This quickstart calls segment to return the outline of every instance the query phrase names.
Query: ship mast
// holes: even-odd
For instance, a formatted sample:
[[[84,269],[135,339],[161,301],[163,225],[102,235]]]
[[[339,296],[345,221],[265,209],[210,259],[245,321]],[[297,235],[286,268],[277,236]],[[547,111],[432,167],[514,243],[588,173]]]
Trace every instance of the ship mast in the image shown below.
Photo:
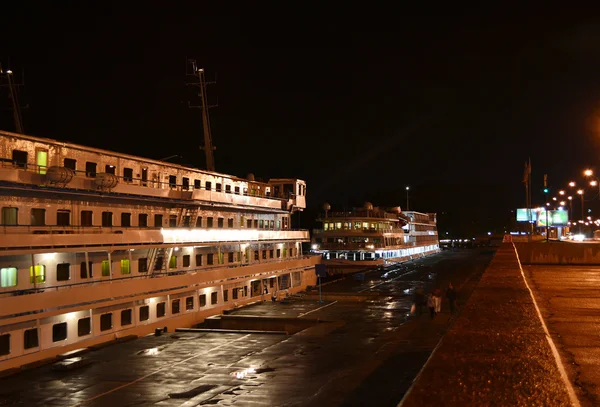
[[[11,99],[13,115],[14,123],[16,132],[20,134],[24,134],[23,122],[20,110],[20,105],[18,99],[18,94],[15,87],[15,83],[13,81],[13,73],[11,69],[4,71],[0,63],[0,75],[6,76],[8,84],[9,98]]]
[[[210,119],[208,109],[213,106],[208,106],[207,89],[207,84],[205,77],[203,68],[197,68],[196,61],[194,60],[187,60],[191,63],[193,71],[193,75],[198,77],[198,83],[191,84],[199,87],[199,95],[201,99],[201,106],[193,106],[189,105],[189,107],[198,107],[202,109],[203,134],[204,136],[204,146],[200,146],[200,149],[205,151],[206,163],[207,170],[211,171],[215,171],[214,157],[213,152],[216,148],[212,143],[210,124]]]

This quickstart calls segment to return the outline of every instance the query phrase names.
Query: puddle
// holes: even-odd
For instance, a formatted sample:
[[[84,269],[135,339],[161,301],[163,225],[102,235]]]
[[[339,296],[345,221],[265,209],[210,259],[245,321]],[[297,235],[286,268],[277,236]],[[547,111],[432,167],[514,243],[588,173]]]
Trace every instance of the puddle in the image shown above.
[[[159,354],[159,353],[165,349],[165,346],[161,346],[163,347],[157,347],[145,349],[137,352],[136,355],[150,356],[154,356]]]
[[[216,385],[202,385],[183,392],[171,393],[167,394],[171,398],[192,398],[198,395],[213,389],[218,386]]]

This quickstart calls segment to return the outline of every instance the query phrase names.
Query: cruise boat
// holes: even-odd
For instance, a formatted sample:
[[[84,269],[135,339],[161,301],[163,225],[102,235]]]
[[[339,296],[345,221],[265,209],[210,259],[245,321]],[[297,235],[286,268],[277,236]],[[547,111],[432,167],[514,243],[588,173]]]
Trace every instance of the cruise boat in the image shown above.
[[[302,242],[310,242],[309,231],[291,229],[291,215],[306,208],[306,183],[299,179],[274,178],[262,183],[251,174],[244,178],[59,141],[0,131],[0,372],[102,343],[200,323],[207,317],[244,304],[268,299],[280,292],[294,293],[316,283],[315,266],[320,257],[302,253]]]
[[[349,211],[330,212],[331,208],[327,203],[323,205],[324,213],[316,220],[321,224],[321,228],[313,230],[312,251],[321,256],[329,274],[348,273],[405,261],[440,252],[435,213],[422,213],[414,211],[402,211],[400,207],[388,208],[374,207],[369,201],[361,208],[354,208]]]

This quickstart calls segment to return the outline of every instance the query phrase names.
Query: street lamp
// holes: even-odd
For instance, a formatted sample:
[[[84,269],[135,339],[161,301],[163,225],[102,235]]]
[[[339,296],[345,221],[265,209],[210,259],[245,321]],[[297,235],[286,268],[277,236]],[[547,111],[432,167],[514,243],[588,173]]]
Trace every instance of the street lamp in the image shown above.
[[[408,212],[409,208],[409,191],[410,187],[408,186],[406,186],[406,209]]]
[[[583,189],[579,189],[578,191],[577,189],[577,195],[578,193],[581,197],[581,217],[583,223],[584,215],[584,191]],[[580,228],[580,232],[582,231]],[[579,227],[582,228],[582,226]]]
[[[573,181],[572,181],[567,184],[571,187],[575,187],[576,185],[577,184]]]
[[[565,195],[565,191],[564,190],[560,190],[559,193],[559,195]]]

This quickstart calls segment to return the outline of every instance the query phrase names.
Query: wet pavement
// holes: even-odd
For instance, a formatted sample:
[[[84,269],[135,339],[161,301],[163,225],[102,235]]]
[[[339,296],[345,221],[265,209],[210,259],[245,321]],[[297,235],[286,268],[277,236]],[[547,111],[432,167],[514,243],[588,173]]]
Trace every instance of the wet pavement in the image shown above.
[[[400,405],[406,407],[429,405],[460,406],[563,406],[577,405],[577,399],[561,369],[562,364],[558,363],[530,292],[521,273],[513,245],[505,242],[499,250],[463,310],[431,356]],[[570,291],[569,280],[554,282],[564,292]]]
[[[238,309],[223,317],[261,319],[281,318],[302,319],[307,328],[295,334],[228,332],[178,332],[145,337],[79,355],[85,363],[70,370],[59,371],[49,365],[26,371],[0,380],[0,405],[170,406],[220,405],[226,406],[394,406],[398,404],[434,348],[456,317],[450,315],[446,300],[442,306],[442,313],[432,320],[425,313],[418,318],[408,316],[415,288],[421,287],[427,292],[437,287],[445,289],[450,281],[458,288],[458,307],[464,306],[494,253],[467,250],[459,252],[447,252],[386,270],[366,273],[363,281],[353,276],[321,287],[324,295],[336,293],[373,295],[367,301],[331,300],[321,302],[317,292],[292,296],[286,303],[265,302]]]
[[[574,385],[582,406],[600,406],[600,266],[526,266],[524,268],[554,341],[558,347],[571,381]]]

